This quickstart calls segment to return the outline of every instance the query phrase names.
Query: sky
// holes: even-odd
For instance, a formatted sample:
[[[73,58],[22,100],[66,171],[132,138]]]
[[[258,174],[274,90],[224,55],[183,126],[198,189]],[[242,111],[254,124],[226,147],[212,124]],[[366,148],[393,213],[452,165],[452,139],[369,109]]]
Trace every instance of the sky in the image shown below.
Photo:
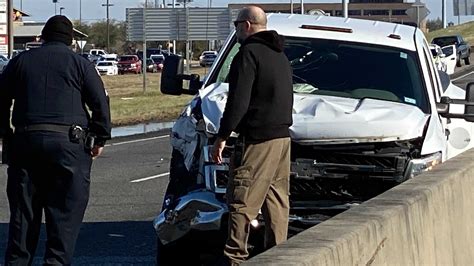
[[[58,0],[58,3],[55,5],[52,0],[12,0],[15,8],[21,9],[31,16],[23,20],[32,21],[43,22],[56,13],[60,14],[60,8],[63,7],[62,14],[67,16],[73,20],[78,20],[80,15],[79,8],[81,5],[81,17],[83,22],[93,22],[106,19],[106,8],[102,6],[108,0]],[[124,21],[125,17],[126,8],[131,8],[138,7],[146,0],[109,0],[109,3],[114,5],[109,7],[109,18]],[[288,3],[291,1],[273,0],[212,0],[212,7],[226,7],[228,3]],[[441,16],[441,0],[421,0],[427,7],[430,11],[429,19],[435,19]],[[457,24],[458,18],[453,16],[453,0],[447,0],[447,22],[451,21]],[[208,0],[195,0],[190,6],[203,7],[208,7]],[[342,2],[342,0],[306,0],[305,3],[313,2],[318,3]],[[473,16],[461,16],[461,23],[474,20]],[[148,0],[148,4],[154,4],[156,0]],[[292,0],[296,3],[299,3],[299,0]],[[414,0],[408,0],[408,2],[414,2]],[[157,1],[162,4],[163,0]]]

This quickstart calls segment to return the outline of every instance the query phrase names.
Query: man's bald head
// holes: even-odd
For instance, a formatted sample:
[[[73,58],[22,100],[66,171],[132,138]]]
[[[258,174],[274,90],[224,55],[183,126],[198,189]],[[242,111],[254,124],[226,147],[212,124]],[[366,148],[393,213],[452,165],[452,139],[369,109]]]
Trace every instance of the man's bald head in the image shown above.
[[[243,8],[239,13],[237,19],[234,23],[236,27],[236,34],[239,42],[242,43],[250,36],[261,31],[265,31],[267,24],[267,20],[265,12],[260,8],[256,6],[249,6]]]
[[[246,20],[250,22],[254,27],[262,29],[266,29],[267,23],[267,17],[265,13],[260,7],[254,6],[247,6],[249,7],[245,7],[239,12],[238,16],[238,20]]]

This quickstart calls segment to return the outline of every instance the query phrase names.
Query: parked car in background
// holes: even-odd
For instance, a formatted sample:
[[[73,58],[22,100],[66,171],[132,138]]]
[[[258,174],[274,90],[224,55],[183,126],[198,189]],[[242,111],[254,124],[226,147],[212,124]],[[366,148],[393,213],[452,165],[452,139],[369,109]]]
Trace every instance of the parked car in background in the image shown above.
[[[9,61],[8,57],[4,55],[0,55],[0,74],[3,73],[4,68],[6,67]]]
[[[168,50],[157,48],[148,48],[147,51],[146,57],[149,58],[156,55],[161,55],[165,57],[166,58],[170,54]],[[143,58],[143,52],[142,50],[138,50],[136,55],[142,60]]]
[[[442,50],[440,46],[435,44],[430,44],[429,47],[433,57],[433,60],[437,69],[441,71],[447,72],[447,66],[446,57]]]
[[[88,53],[83,53],[79,55],[90,61],[91,62],[93,62],[95,58],[94,57],[94,56]]]
[[[101,49],[91,49],[90,51],[89,49],[89,54],[94,55],[92,56],[97,56],[97,57],[108,54],[105,50]]]
[[[456,66],[457,60],[457,53],[456,46],[454,45],[447,45],[449,46],[441,47],[441,49],[442,51],[445,56],[445,60],[447,67],[447,71],[445,72],[449,75],[453,74]]]
[[[99,61],[96,66],[98,70],[101,75],[117,75],[118,73],[118,69],[117,62],[113,61]]]
[[[158,72],[158,67],[154,61],[152,59],[148,58],[147,60],[146,58],[146,71],[149,72],[154,73]]]
[[[119,57],[118,64],[118,73],[120,74],[129,73],[133,73],[138,74],[142,72],[142,62],[137,55],[124,55]]]
[[[151,58],[157,66],[158,70],[161,70],[162,69],[164,65],[165,57],[164,55],[153,55],[149,58]]]
[[[98,62],[107,61],[114,62],[118,62],[118,56],[116,54],[112,54],[110,55],[104,55],[99,57],[97,61],[98,64]]]
[[[457,54],[456,66],[460,67],[462,64],[462,59],[466,65],[470,65],[470,45],[464,40],[462,36],[458,34],[458,35],[447,36],[443,36],[437,37],[432,40],[432,43],[435,44],[439,45],[440,47],[444,47],[450,45],[454,45],[456,46]]]
[[[203,67],[212,65],[217,57],[217,52],[215,51],[204,51],[199,58],[199,65]]]

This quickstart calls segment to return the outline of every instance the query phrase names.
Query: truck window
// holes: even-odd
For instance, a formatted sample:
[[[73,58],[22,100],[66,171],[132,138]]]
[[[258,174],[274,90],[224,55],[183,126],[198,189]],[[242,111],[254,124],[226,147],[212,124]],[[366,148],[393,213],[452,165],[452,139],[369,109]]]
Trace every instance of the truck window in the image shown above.
[[[436,98],[438,100],[440,99],[441,89],[438,85],[438,82],[435,82],[437,79],[436,73],[433,72],[433,69],[436,69],[433,62],[430,51],[429,46],[425,40],[423,43],[423,50],[424,60],[426,61],[426,65],[429,73],[431,87]]]
[[[227,82],[227,78],[230,68],[232,61],[237,53],[238,53],[240,46],[240,44],[236,42],[235,42],[233,46],[230,50],[221,66],[219,73],[217,77],[217,82]]]
[[[284,51],[289,60],[293,70],[293,89],[295,93],[316,94],[360,99],[365,98],[372,98],[403,103],[417,106],[426,113],[430,112],[426,91],[420,71],[420,63],[415,52],[401,49],[362,43],[343,42],[335,40],[329,40],[295,37],[285,37]],[[230,64],[239,47],[234,40],[234,45],[225,53],[225,58],[219,67],[216,76],[210,78],[208,82],[226,82]]]

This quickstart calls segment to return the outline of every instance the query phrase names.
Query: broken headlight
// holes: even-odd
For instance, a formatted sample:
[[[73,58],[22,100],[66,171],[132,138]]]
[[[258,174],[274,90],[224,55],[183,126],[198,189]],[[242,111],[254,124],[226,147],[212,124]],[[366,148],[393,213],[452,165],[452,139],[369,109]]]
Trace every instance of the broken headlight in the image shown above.
[[[442,161],[442,156],[441,152],[437,152],[437,153],[432,154],[419,159],[414,159],[410,161],[406,170],[405,175],[405,180],[412,178],[426,171],[432,170],[433,167],[441,163]]]

